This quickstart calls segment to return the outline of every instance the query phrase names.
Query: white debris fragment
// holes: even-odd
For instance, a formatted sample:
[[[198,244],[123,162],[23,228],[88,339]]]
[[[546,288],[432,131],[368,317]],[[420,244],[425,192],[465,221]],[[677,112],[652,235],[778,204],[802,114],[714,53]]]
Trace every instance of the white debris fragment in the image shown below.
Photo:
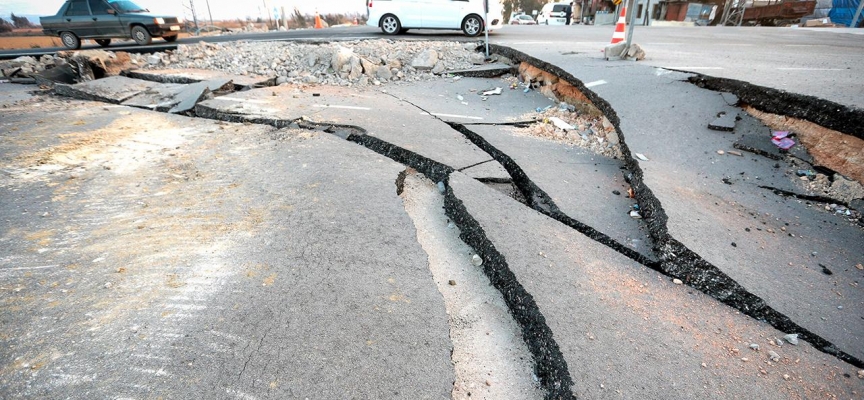
[[[479,255],[475,254],[472,257],[472,264],[475,266],[480,266],[483,264],[483,260]]]
[[[640,219],[642,218],[641,214],[637,211],[635,210],[631,210],[629,214],[630,216],[631,217],[635,219]]]
[[[549,120],[550,121],[557,127],[566,131],[569,130],[574,130],[575,128],[574,126],[567,123],[561,119],[557,117],[550,117]]]
[[[490,90],[483,92],[482,93],[483,96],[498,95],[499,95],[502,93],[502,89],[501,87],[497,87],[493,90]]]
[[[638,159],[642,161],[649,161],[649,159],[644,155],[640,153],[633,153],[634,156]]]

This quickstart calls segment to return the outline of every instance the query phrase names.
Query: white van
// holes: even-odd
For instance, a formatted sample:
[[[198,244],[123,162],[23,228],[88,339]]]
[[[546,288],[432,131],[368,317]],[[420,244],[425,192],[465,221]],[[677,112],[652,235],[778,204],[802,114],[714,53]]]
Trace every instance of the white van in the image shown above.
[[[380,27],[385,34],[393,35],[405,32],[409,29],[448,29],[461,30],[468,36],[477,36],[483,32],[484,27],[490,31],[500,29],[503,25],[503,8],[499,0],[366,0],[367,20],[367,25]],[[489,11],[488,15],[489,23],[484,25],[484,1],[488,1]]]
[[[551,3],[544,5],[537,17],[537,24],[554,25],[566,25],[566,8],[570,6],[570,3],[561,2],[556,3]]]

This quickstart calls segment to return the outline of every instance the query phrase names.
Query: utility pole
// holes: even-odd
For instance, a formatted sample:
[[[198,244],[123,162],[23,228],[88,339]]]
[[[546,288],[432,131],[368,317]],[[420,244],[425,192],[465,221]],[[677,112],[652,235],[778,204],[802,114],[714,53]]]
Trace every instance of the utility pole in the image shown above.
[[[210,22],[211,26],[214,25],[213,21],[212,14],[209,3],[209,0],[206,0],[206,3],[208,11]]]
[[[199,32],[199,30],[196,11],[195,12],[194,0],[189,0],[189,5],[185,7],[190,10],[192,14],[193,18],[194,27],[196,32]]]
[[[629,20],[627,23],[627,32],[625,42],[625,52],[629,51],[632,41],[632,37],[635,23],[636,15],[636,7],[637,0],[631,0],[628,9],[630,13]]]

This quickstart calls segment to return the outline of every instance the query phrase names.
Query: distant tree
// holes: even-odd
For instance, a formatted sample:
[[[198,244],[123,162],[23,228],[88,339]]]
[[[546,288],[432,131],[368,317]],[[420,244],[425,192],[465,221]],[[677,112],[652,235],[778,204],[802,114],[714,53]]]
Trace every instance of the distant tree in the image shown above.
[[[295,25],[299,28],[306,28],[308,25],[305,17],[300,11],[297,7],[295,7],[293,13],[292,19]]]
[[[21,16],[17,16],[13,13],[11,13],[11,17],[12,23],[16,29],[21,29],[32,28],[35,26],[25,17]]]
[[[10,32],[14,29],[14,25],[13,25],[4,19],[0,17],[0,33],[6,33]]]

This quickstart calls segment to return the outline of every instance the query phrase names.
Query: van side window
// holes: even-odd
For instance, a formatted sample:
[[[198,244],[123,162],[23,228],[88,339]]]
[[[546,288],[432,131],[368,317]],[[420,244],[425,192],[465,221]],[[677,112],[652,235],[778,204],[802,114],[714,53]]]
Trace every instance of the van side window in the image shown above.
[[[67,16],[84,16],[91,15],[87,4],[87,0],[72,0],[70,3],[68,8],[65,14]]]
[[[108,14],[107,11],[110,7],[102,0],[89,0],[89,5],[93,15],[103,15]]]

